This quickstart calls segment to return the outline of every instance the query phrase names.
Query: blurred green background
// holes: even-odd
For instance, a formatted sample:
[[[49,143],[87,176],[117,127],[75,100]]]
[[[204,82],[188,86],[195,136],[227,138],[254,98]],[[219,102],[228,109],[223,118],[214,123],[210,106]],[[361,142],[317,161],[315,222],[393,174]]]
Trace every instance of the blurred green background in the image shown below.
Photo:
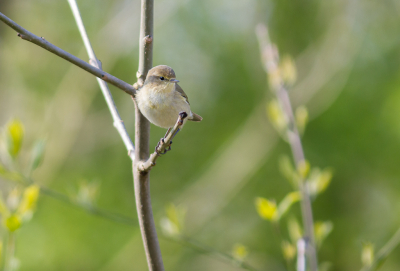
[[[296,63],[299,78],[290,91],[293,106],[306,104],[311,119],[303,138],[305,153],[312,166],[334,168],[334,176],[330,187],[313,202],[315,220],[332,221],[334,228],[319,251],[320,262],[332,262],[331,271],[360,270],[362,244],[372,242],[378,250],[400,226],[400,72],[399,68],[400,46],[399,24],[400,2],[396,0],[339,0],[335,1],[243,0],[227,1],[155,0],[154,65],[166,64],[174,68],[181,85],[190,98],[192,109],[205,119],[200,123],[188,123],[174,141],[172,151],[160,159],[151,173],[151,189],[154,214],[158,226],[165,215],[165,207],[172,203],[187,208],[184,233],[198,241],[220,251],[230,253],[236,243],[244,244],[250,250],[246,261],[261,270],[287,270],[281,251],[281,241],[271,223],[260,218],[254,206],[254,199],[259,196],[280,201],[292,188],[278,170],[279,158],[284,154],[290,154],[290,149],[269,124],[265,108],[272,95],[261,62],[254,26],[261,22],[268,24],[272,40],[277,44],[282,55],[291,55]],[[96,182],[99,186],[96,204],[100,207],[132,217],[136,216],[130,160],[116,130],[94,77],[40,48],[16,37],[15,31],[0,23],[0,125],[4,126],[11,118],[18,117],[25,125],[25,138],[21,160],[26,164],[31,146],[36,139],[45,138],[47,142],[44,164],[32,175],[37,182],[65,194],[76,193],[81,182]],[[41,196],[33,219],[17,232],[16,256],[20,261],[20,270],[147,270],[139,228],[117,223],[92,215],[49,197]],[[78,4],[92,44],[104,70],[130,83],[134,83],[138,60],[139,1],[80,0]],[[87,59],[78,30],[66,1],[39,0],[35,1],[1,0],[0,11],[30,31],[75,55]],[[235,266],[165,239],[160,239],[166,270],[242,270]],[[134,136],[134,108],[131,98],[118,89],[111,87],[116,104],[130,134]],[[400,270],[400,249],[396,249],[380,270]],[[151,149],[165,133],[163,129],[151,126]],[[287,236],[286,216],[279,224],[281,235]],[[295,205],[287,217],[294,216],[300,219],[299,205]],[[2,184],[4,197],[8,191],[6,185]]]

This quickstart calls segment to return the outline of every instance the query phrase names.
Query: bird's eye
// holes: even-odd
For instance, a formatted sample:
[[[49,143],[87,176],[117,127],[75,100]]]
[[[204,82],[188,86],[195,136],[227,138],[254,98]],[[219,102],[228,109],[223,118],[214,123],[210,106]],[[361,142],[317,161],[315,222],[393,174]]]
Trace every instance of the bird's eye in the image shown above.
[[[160,77],[160,80],[165,80],[165,78],[164,77]]]

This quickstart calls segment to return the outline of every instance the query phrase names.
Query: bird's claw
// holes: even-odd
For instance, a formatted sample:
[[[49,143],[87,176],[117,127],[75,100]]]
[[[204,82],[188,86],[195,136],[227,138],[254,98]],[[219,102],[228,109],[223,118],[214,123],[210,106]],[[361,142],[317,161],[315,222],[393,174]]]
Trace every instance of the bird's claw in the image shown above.
[[[166,148],[165,148],[163,152],[160,152],[159,149],[161,146],[162,145],[166,144],[165,143],[164,138],[161,138],[161,139],[158,143],[155,149],[155,152],[160,155],[162,155],[166,153],[171,150],[171,147],[172,141],[170,141],[169,146]]]

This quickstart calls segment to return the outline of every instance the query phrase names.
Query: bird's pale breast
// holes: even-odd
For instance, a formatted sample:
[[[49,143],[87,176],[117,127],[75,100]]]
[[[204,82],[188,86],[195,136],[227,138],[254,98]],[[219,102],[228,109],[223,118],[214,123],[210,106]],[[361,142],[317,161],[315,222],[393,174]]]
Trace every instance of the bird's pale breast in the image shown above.
[[[174,126],[179,116],[179,112],[184,111],[188,113],[190,118],[191,114],[192,115],[189,104],[186,102],[185,98],[181,96],[179,92],[175,91],[175,86],[171,84],[171,87],[162,89],[158,88],[154,89],[149,87],[141,89],[138,93],[136,99],[140,110],[145,117],[151,122],[156,125],[164,128],[168,128]]]

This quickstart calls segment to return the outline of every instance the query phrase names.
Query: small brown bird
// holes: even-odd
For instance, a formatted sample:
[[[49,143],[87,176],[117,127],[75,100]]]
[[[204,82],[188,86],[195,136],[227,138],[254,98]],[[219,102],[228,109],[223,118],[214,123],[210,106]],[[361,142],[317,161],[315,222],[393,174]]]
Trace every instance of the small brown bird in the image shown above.
[[[182,88],[178,85],[174,70],[170,67],[165,65],[160,65],[152,68],[148,73],[145,81],[143,87],[140,88],[136,95],[137,104],[142,114],[152,123],[163,128],[170,128],[174,126],[181,112],[186,112],[188,117],[184,119],[184,124],[187,120],[199,122],[203,118],[190,110],[190,106],[188,98]]]

